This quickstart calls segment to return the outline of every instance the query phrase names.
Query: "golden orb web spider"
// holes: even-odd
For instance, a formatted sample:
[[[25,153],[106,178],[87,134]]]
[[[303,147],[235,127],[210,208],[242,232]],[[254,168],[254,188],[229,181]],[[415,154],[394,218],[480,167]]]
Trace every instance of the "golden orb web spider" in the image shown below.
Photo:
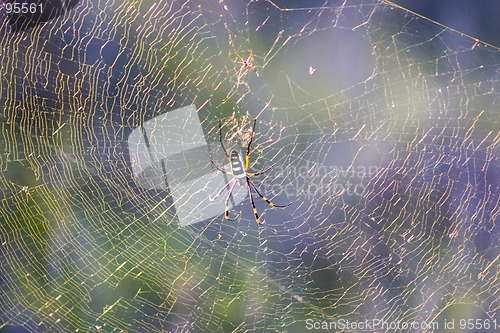
[[[220,144],[230,164],[231,171],[229,172],[225,171],[219,167],[211,160],[211,162],[217,170],[225,174],[228,174],[233,176],[231,180],[223,187],[218,191],[214,197],[209,196],[209,201],[215,201],[222,193],[225,189],[229,187],[228,194],[225,200],[225,220],[235,220],[238,218],[230,219],[229,216],[229,209],[228,202],[236,185],[243,186],[245,185],[239,182],[245,180],[255,219],[258,224],[262,223],[259,217],[255,204],[252,192],[252,190],[271,207],[276,207],[283,208],[289,206],[291,203],[284,205],[276,205],[261,194],[257,187],[250,178],[251,177],[257,176],[265,173],[275,166],[275,163],[266,169],[255,173],[248,173],[250,149],[253,139],[257,120],[255,119],[254,121],[250,138],[246,151],[245,158],[244,161],[238,150],[232,149],[229,155],[224,145],[222,139],[222,128],[220,120],[219,123],[219,138]]]

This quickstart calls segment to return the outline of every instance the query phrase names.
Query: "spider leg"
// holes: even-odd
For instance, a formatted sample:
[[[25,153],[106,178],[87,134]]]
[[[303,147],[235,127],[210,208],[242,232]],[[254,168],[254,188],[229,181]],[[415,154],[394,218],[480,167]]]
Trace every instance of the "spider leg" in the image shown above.
[[[225,147],[224,146],[222,138],[222,129],[221,120],[219,120],[219,140],[222,148],[229,162],[230,160],[230,158]]]
[[[238,88],[240,84],[240,80],[242,76],[241,71],[243,69],[240,69],[239,73],[238,71],[237,82],[237,86]]]
[[[248,68],[249,66],[251,70],[252,69],[257,75],[258,76],[259,76],[258,73],[257,69],[254,65],[250,64],[248,64]]]
[[[228,192],[229,192],[226,198],[225,203],[225,219],[231,221],[237,220],[240,214],[238,213],[234,219],[230,219],[229,216],[229,207],[228,202],[230,198],[232,195],[233,190],[235,186],[238,182],[237,183],[236,178],[232,178],[234,179],[230,181],[230,183],[233,182]]]
[[[240,60],[243,65],[245,62],[245,61],[237,52],[236,54],[237,56]]]
[[[270,206],[273,207],[284,208],[292,204],[293,203],[289,203],[285,205],[277,205],[272,202],[262,195],[254,183],[247,177],[247,182],[255,191],[261,198],[263,200]]]
[[[213,160],[210,160],[210,161],[217,170],[225,174],[232,174],[232,172],[227,172],[224,170],[223,170],[216,165],[214,161],[213,163]]]
[[[234,186],[236,182],[236,178],[231,179],[226,185],[221,188],[214,197],[211,197],[209,194],[209,201],[215,201],[227,187],[231,186],[230,190],[230,194],[231,193]],[[227,205],[227,200],[226,203]],[[229,198],[229,195],[228,196]]]
[[[256,222],[259,224],[261,224],[262,223],[259,217],[255,204],[252,193],[251,188],[251,182],[249,178],[247,177],[246,177],[248,193],[249,193],[249,196]]]
[[[271,169],[277,164],[275,163],[273,164],[269,167],[266,169],[262,171],[260,171],[256,173],[247,173],[248,176],[251,177],[260,175],[265,173]]]
[[[248,144],[245,156],[245,170],[248,170],[249,163],[249,159],[250,149],[254,136],[256,124],[257,119],[254,119],[250,140]]]

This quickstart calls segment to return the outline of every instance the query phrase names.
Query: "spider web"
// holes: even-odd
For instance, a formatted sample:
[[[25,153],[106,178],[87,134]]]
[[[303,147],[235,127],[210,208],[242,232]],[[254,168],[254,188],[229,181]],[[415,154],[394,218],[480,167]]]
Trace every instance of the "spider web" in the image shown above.
[[[31,332],[224,332],[304,332],[314,323],[329,326],[321,331],[357,331],[330,325],[378,320],[387,323],[377,331],[432,331],[424,326],[459,319],[499,320],[498,133],[499,50],[383,1],[357,0],[310,3],[310,7],[289,7],[281,2],[193,1],[81,1],[64,15],[26,30],[13,31],[1,9],[0,112],[1,137],[0,214],[0,327],[14,327]],[[242,213],[237,221],[224,221],[222,209],[217,216],[182,227],[176,211],[199,191],[193,189],[178,200],[168,189],[145,188],[136,182],[127,141],[132,131],[157,117],[193,104],[215,163],[225,165],[218,141],[218,122],[222,121],[224,142],[230,147],[246,147],[254,117],[257,122],[249,169],[259,171],[277,163],[267,174],[252,178],[261,192],[277,204],[293,203],[285,209],[270,208],[254,194],[263,225],[256,224],[248,198],[231,206],[231,213]],[[256,72],[238,62],[252,54]],[[398,322],[422,325],[411,329],[390,327]],[[199,169],[188,168],[186,178],[197,176]],[[200,168],[214,171],[208,158]]]

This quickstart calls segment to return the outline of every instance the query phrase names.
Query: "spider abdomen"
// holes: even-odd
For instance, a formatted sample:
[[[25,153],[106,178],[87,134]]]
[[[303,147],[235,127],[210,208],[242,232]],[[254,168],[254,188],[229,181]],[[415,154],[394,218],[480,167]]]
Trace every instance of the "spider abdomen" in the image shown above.
[[[233,174],[234,178],[241,179],[239,178],[244,178],[247,176],[246,171],[244,167],[244,163],[242,158],[238,151],[236,150],[232,150],[230,156],[230,161],[231,171]]]

